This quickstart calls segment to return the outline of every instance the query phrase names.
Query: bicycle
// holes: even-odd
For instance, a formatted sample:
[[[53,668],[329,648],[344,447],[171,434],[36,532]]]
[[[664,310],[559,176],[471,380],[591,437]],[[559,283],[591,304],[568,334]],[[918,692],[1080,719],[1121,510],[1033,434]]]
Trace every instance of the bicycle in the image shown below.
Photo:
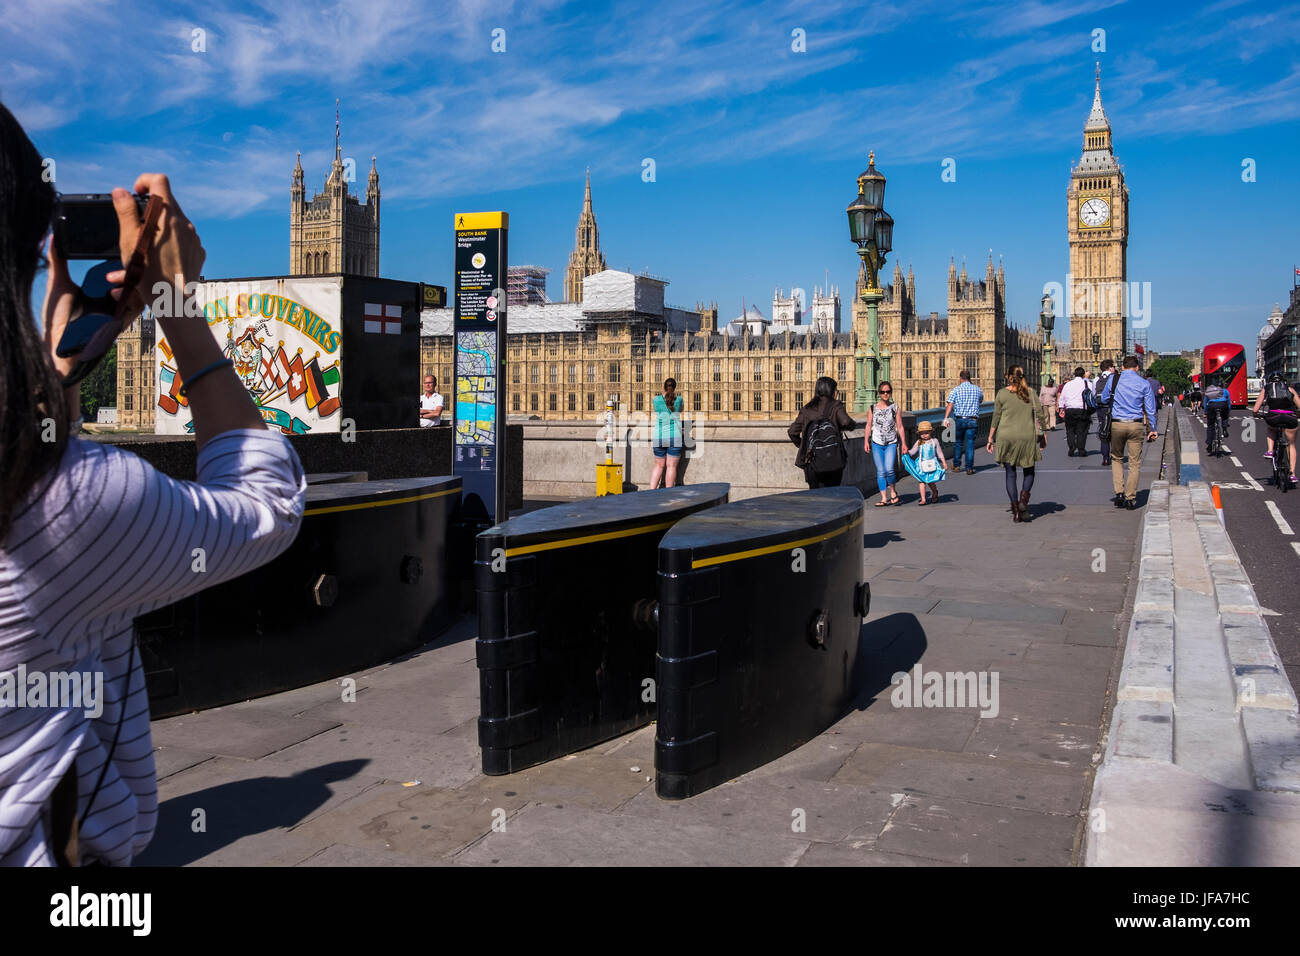
[[[1270,480],[1284,494],[1291,488],[1289,468],[1289,445],[1286,439],[1285,430],[1275,426],[1269,426],[1273,439],[1272,474]],[[1255,417],[1265,419],[1264,415],[1256,413]]]
[[[1217,458],[1222,455],[1222,444],[1224,436],[1224,424],[1221,416],[1215,413],[1211,413],[1213,417],[1211,437],[1209,454]]]

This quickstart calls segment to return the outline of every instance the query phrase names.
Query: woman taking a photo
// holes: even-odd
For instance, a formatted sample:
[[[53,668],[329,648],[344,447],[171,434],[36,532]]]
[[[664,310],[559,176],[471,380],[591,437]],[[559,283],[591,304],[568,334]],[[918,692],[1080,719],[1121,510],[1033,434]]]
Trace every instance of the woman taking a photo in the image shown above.
[[[848,414],[843,404],[837,397],[837,381],[827,376],[822,376],[816,380],[814,398],[804,406],[788,430],[788,436],[799,448],[795,465],[803,469],[809,488],[836,487],[840,485],[848,459],[841,432],[855,430],[859,425]]]
[[[1028,506],[1035,476],[1035,467],[1046,444],[1045,431],[1046,423],[1041,406],[1026,382],[1022,366],[1014,365],[1006,373],[1007,387],[998,392],[986,450],[1005,468],[1006,489],[1010,499],[1013,522],[1028,521]],[[1023,488],[1017,488],[1017,467],[1023,471]]]
[[[663,383],[663,394],[655,396],[652,404],[654,415],[654,438],[652,446],[654,461],[649,486],[650,490],[659,487],[660,479],[666,476],[664,487],[675,487],[678,466],[683,452],[683,444],[681,428],[681,417],[684,407],[684,399],[676,393],[677,382],[671,376]]]
[[[863,449],[870,452],[873,459],[880,498],[875,507],[902,503],[894,486],[899,449],[907,446],[901,415],[896,405],[892,401],[892,384],[888,381],[882,381],[879,387],[879,399],[870,409]]]
[[[80,388],[63,386],[74,360],[53,354],[66,326],[80,307],[67,267],[50,246],[41,332],[28,305],[42,243],[50,230],[55,199],[39,154],[11,113],[0,104],[0,674],[87,675],[103,683],[98,707],[89,711],[83,701],[49,700],[45,706],[0,708],[0,865],[126,865],[149,844],[157,819],[157,789],[144,675],[133,634],[133,618],[250,571],[281,553],[297,535],[305,497],[305,481],[298,458],[284,437],[269,431],[205,322],[183,317],[155,319],[172,348],[192,414],[197,448],[197,482],[172,480],[127,451],[75,437]],[[122,290],[126,272],[108,273],[134,315],[146,304],[139,291],[198,279],[205,255],[196,232],[171,194],[167,176],[151,174],[138,177],[133,188],[162,210],[152,229],[143,224],[135,200],[124,188],[113,191],[123,263],[142,251],[132,270],[134,289]],[[206,573],[192,570],[201,553]]]

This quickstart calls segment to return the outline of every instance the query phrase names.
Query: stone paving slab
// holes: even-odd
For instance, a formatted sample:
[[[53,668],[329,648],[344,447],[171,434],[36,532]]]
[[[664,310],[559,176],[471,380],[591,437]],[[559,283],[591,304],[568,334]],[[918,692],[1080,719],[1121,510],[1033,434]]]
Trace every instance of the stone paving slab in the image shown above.
[[[222,707],[154,723],[154,746],[172,746],[196,752],[245,758],[251,760],[266,756],[338,726],[340,721],[304,716],[289,716],[261,709],[238,709],[234,707]]]

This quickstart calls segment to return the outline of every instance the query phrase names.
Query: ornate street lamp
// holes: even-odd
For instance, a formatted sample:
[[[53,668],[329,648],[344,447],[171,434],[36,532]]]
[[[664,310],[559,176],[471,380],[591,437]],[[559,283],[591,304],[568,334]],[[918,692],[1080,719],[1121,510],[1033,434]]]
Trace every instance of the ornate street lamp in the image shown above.
[[[1047,386],[1048,380],[1051,376],[1053,348],[1051,340],[1055,322],[1054,307],[1054,301],[1049,293],[1042,295],[1040,317],[1040,326],[1044,336],[1041,382],[1041,386]]]
[[[865,411],[876,401],[878,381],[888,376],[887,359],[881,360],[889,352],[880,348],[878,322],[878,305],[884,298],[878,282],[879,271],[892,247],[894,219],[882,208],[886,179],[874,166],[874,151],[869,153],[869,167],[857,177],[858,193],[847,209],[851,240],[857,245],[867,278],[861,297],[867,309],[868,341],[865,350],[859,347],[859,354],[855,356],[857,366],[854,411]]]
[[[1097,368],[1099,354],[1101,349],[1099,333],[1093,333],[1091,337],[1091,347],[1094,357],[1094,372]]]

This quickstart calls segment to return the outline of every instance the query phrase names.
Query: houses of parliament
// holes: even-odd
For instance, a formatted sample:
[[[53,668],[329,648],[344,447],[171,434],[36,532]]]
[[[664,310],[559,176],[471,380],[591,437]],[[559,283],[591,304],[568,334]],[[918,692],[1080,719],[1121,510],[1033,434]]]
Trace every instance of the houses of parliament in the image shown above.
[[[562,303],[546,301],[544,268],[525,266],[511,272],[506,377],[506,409],[511,417],[551,420],[592,419],[613,394],[631,411],[647,411],[666,377],[675,377],[689,413],[699,419],[791,421],[821,375],[833,376],[851,405],[859,344],[869,341],[864,269],[859,271],[848,330],[840,330],[841,305],[837,289],[816,290],[810,322],[801,322],[803,303],[776,290],[770,319],[751,306],[734,320],[722,322],[716,302],[681,309],[665,304],[665,279],[607,269],[600,245],[589,174],[564,279]],[[895,399],[906,411],[941,407],[963,368],[991,399],[1011,364],[1022,365],[1031,383],[1042,375],[1043,334],[1008,322],[1006,269],[989,254],[980,276],[953,260],[948,264],[946,313],[919,311],[913,270],[895,265],[878,311],[878,340],[892,355],[890,373]],[[1092,366],[1094,336],[1104,356],[1123,354],[1126,344],[1124,305],[1092,290],[1119,287],[1125,282],[1129,192],[1111,146],[1111,128],[1102,108],[1099,72],[1092,107],[1084,127],[1082,159],[1071,168],[1067,197],[1067,241],[1075,294],[1089,297],[1071,302],[1069,349],[1058,350],[1056,374],[1075,365]],[[378,275],[379,187],[373,161],[364,205],[350,193],[336,157],[322,193],[306,201],[300,161],[292,172],[291,274],[326,272]],[[151,323],[142,321],[120,339],[118,365],[119,425],[150,428],[155,397]],[[444,395],[453,391],[452,309],[426,309],[422,314],[420,375],[433,372]]]

